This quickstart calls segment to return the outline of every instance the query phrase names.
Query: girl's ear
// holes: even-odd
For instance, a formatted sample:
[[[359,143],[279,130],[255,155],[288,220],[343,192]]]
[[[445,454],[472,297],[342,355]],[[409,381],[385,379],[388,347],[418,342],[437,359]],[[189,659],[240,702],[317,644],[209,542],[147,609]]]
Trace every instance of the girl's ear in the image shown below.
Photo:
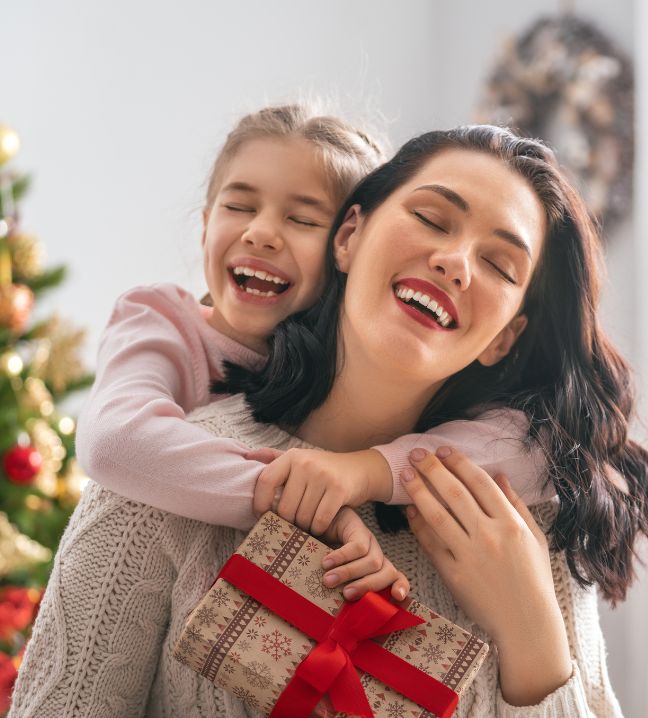
[[[526,315],[518,315],[497,335],[477,359],[484,366],[493,366],[509,354],[516,341],[528,324],[528,320]]]
[[[360,206],[356,204],[351,206],[347,212],[344,219],[337,232],[333,241],[334,245],[334,251],[337,267],[342,273],[348,273],[357,241],[357,233],[362,220]]]

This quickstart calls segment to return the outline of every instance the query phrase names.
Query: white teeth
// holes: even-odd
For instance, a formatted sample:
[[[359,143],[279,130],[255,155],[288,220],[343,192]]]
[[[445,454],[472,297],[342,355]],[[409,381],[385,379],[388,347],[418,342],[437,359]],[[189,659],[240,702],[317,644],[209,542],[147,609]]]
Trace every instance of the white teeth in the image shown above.
[[[272,282],[278,285],[287,285],[289,282],[262,270],[255,270],[246,266],[237,266],[232,269],[234,275],[243,275],[249,277],[256,277],[262,280]]]
[[[277,294],[276,292],[270,291],[265,292],[263,291],[252,288],[248,288],[246,287],[244,291],[251,294],[259,296],[276,296]]]
[[[423,293],[401,285],[396,285],[395,294],[398,298],[408,302],[415,301],[432,312],[437,318],[438,323],[444,327],[448,327],[452,321],[452,317],[434,300],[427,295]]]

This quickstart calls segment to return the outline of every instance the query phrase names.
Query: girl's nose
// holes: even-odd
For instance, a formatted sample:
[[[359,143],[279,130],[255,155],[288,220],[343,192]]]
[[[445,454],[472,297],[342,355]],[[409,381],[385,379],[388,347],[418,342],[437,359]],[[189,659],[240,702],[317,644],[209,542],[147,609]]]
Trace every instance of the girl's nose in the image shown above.
[[[434,272],[439,274],[448,282],[450,282],[463,291],[469,286],[471,279],[471,264],[468,252],[456,247],[453,251],[441,252],[437,251],[430,256],[429,265]]]
[[[242,239],[243,243],[258,249],[265,249],[273,251],[279,251],[283,246],[283,241],[280,230],[274,222],[269,219],[257,215],[248,226],[243,234]]]

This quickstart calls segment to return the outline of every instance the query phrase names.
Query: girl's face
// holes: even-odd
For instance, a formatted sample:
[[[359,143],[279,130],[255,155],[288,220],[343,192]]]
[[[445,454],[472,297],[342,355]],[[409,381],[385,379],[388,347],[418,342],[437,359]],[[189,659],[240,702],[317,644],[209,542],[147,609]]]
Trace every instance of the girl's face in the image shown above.
[[[322,165],[312,145],[301,138],[287,140],[255,139],[244,143],[226,166],[219,190],[210,209],[205,211],[202,241],[205,276],[214,307],[210,323],[217,329],[247,346],[262,352],[266,339],[283,319],[312,305],[323,289],[323,271],[327,237],[336,209]]]
[[[399,380],[410,379],[434,391],[442,382],[475,360],[491,366],[506,355],[527,323],[519,312],[534,269],[540,258],[546,227],[545,211],[530,184],[498,159],[476,151],[449,148],[432,157],[419,172],[371,214],[363,217],[356,206],[350,212],[335,239],[338,267],[348,275],[341,323],[346,354],[352,346],[363,362],[377,362]]]

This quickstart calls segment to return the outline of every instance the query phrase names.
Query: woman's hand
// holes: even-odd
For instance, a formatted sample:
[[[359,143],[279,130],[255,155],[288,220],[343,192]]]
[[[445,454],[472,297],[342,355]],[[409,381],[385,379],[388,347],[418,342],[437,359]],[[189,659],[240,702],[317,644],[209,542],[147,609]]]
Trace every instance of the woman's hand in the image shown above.
[[[290,449],[286,452],[265,448],[246,453],[245,457],[269,464],[260,474],[255,487],[253,507],[255,512],[259,516],[271,508],[284,519],[315,535],[324,534],[342,506],[356,507],[372,499],[387,501],[391,498],[393,486],[391,468],[379,452],[372,449],[354,452],[342,453],[313,449]]]
[[[501,687],[506,700],[517,705],[528,705],[541,699],[569,679],[572,669],[565,627],[555,595],[547,539],[522,500],[514,493],[505,477],[498,477],[497,481],[457,451],[442,447],[435,456],[417,448],[409,456],[415,469],[404,469],[401,478],[415,506],[409,506],[407,512],[412,531],[464,613],[483,628],[491,636],[498,648]]]

